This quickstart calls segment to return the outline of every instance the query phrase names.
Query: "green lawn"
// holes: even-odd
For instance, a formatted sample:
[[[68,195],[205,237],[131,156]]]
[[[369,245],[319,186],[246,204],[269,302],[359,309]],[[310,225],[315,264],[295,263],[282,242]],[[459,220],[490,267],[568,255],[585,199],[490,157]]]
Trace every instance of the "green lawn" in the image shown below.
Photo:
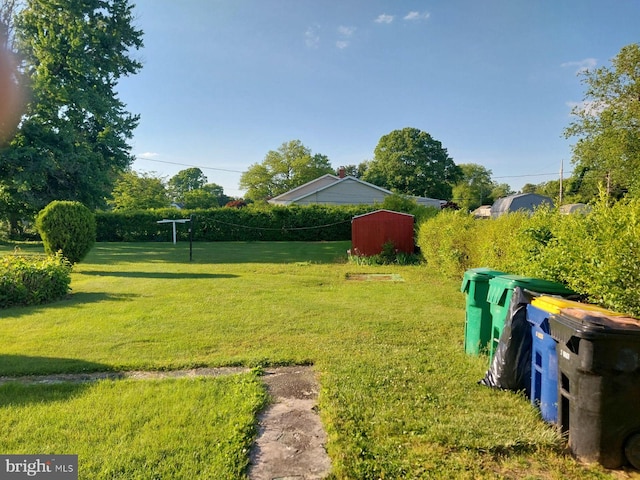
[[[314,364],[321,382],[320,413],[330,438],[328,447],[336,478],[617,478],[600,467],[579,465],[564,452],[564,444],[556,431],[543,422],[524,397],[476,385],[487,368],[487,360],[463,354],[464,297],[459,291],[460,281],[441,278],[424,266],[358,266],[345,262],[349,242],[303,243],[195,243],[191,263],[187,243],[97,244],[86,260],[74,268],[71,297],[51,305],[0,310],[0,375],[135,369],[174,369],[199,366]],[[256,411],[264,402],[263,392],[253,373],[224,379],[156,381],[144,385],[129,381],[108,381],[82,386],[0,386],[0,453],[83,453],[80,462],[82,478],[241,478]],[[393,273],[403,281],[384,282],[347,280],[348,273]],[[149,462],[174,469],[148,473]],[[156,427],[136,430],[149,417],[156,419]],[[210,462],[215,461],[220,473],[204,473]],[[160,438],[181,437],[167,447]],[[55,418],[54,422],[34,422],[33,418]]]

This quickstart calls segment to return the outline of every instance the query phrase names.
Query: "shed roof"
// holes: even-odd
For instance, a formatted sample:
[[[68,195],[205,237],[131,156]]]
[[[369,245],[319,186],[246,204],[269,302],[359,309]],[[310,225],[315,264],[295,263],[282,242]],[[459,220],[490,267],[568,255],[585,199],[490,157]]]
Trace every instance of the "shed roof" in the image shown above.
[[[593,209],[590,205],[582,203],[575,203],[573,204],[566,204],[559,207],[559,211],[564,214],[579,213],[585,214],[590,212]]]
[[[414,218],[414,215],[402,212],[398,212],[385,209],[380,209],[378,210],[358,215],[353,217],[352,220],[373,215],[378,214],[382,212],[390,213],[396,215],[409,217]]]
[[[547,204],[553,207],[553,202],[551,198],[542,195],[531,193],[525,193],[521,194],[517,194],[497,199],[491,207],[491,216],[495,218],[507,212],[514,212],[519,210],[532,211],[537,207],[543,204]]]

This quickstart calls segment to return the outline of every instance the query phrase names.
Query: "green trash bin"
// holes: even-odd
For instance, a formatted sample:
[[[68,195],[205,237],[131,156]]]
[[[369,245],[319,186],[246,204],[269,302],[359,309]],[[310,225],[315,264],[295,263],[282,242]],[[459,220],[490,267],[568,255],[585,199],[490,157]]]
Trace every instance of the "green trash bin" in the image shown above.
[[[490,305],[491,319],[490,348],[490,357],[492,359],[497,347],[506,321],[513,292],[516,287],[538,293],[551,295],[568,296],[576,293],[559,283],[540,279],[516,275],[499,275],[489,280],[489,287],[487,295],[487,301]]]
[[[466,354],[478,356],[481,352],[488,353],[491,336],[491,317],[490,306],[487,300],[487,296],[489,288],[489,280],[499,275],[504,275],[504,272],[488,269],[490,268],[477,268],[467,270],[464,274],[460,291],[466,294],[466,307],[464,341]]]

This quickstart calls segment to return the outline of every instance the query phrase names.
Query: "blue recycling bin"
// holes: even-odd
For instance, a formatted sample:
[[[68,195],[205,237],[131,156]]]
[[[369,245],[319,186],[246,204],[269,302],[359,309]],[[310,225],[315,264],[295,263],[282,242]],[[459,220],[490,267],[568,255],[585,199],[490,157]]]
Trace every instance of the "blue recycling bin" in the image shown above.
[[[527,319],[531,326],[532,341],[531,370],[531,403],[537,406],[540,410],[542,418],[549,423],[557,423],[558,417],[558,362],[556,350],[556,341],[549,333],[549,317],[551,313],[529,303],[527,307]]]

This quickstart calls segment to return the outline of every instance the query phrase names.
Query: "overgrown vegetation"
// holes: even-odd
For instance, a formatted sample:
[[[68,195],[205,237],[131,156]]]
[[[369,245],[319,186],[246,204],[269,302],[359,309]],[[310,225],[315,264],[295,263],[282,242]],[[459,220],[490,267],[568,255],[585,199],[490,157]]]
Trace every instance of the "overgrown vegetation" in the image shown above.
[[[60,253],[50,256],[43,256],[5,255],[0,258],[0,308],[15,306],[37,305],[51,302],[60,299],[68,293],[71,280],[71,265]]]
[[[358,265],[390,265],[394,264],[401,265],[417,265],[421,263],[421,256],[418,254],[409,253],[398,251],[392,241],[388,241],[383,244],[380,254],[367,256],[363,255],[356,255],[349,253],[348,258],[351,263]]]
[[[422,224],[419,230],[418,243],[429,267],[452,278],[460,278],[466,269],[482,266],[487,266],[506,272],[561,282],[577,292],[586,296],[588,300],[614,310],[636,315],[640,315],[640,199],[628,199],[612,204],[603,195],[589,214],[562,215],[556,210],[540,208],[531,216],[521,213],[513,213],[489,220],[478,220],[460,212],[446,212]]]

